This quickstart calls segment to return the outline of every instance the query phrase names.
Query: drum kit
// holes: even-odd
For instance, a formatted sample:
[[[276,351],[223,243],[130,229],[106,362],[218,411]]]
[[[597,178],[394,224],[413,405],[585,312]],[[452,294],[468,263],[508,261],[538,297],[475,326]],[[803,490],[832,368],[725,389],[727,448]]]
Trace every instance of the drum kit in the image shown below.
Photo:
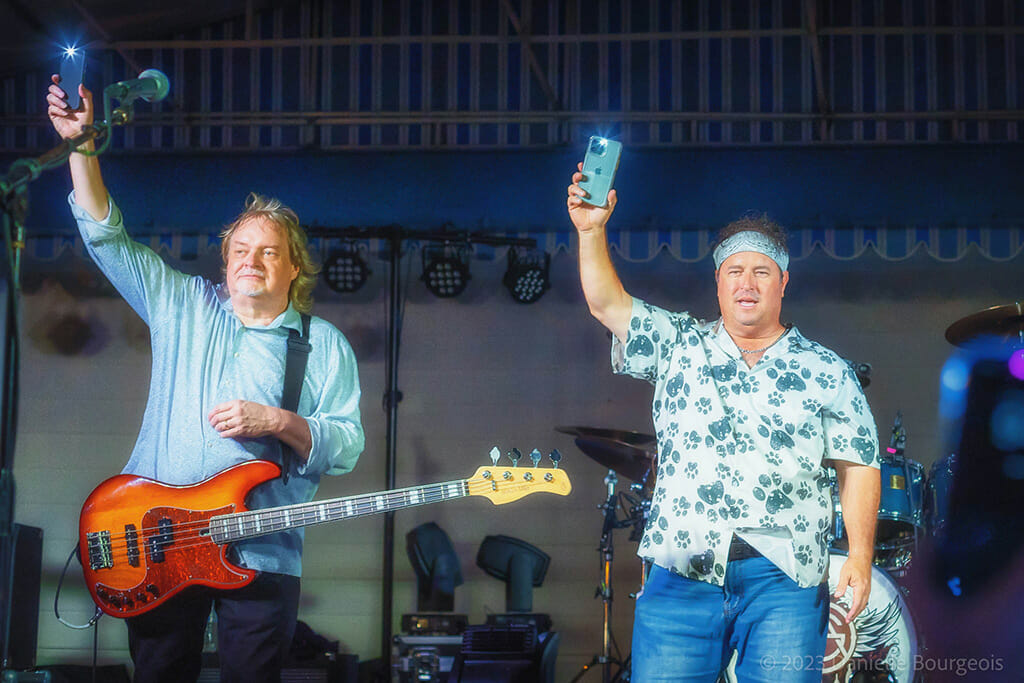
[[[905,456],[906,432],[898,411],[888,447],[882,453],[880,472],[882,486],[878,515],[871,591],[867,605],[852,623],[846,624],[846,598],[832,598],[827,646],[823,663],[823,683],[846,683],[852,680],[914,682],[918,647],[917,631],[905,600],[910,590],[898,582],[905,576],[922,541],[942,533],[949,515],[949,494],[957,468],[957,454],[950,454],[934,463],[929,471],[919,462]],[[649,514],[657,465],[657,443],[655,437],[637,432],[569,425],[555,429],[573,436],[579,450],[609,470],[604,480],[609,495],[602,507],[605,517],[600,550],[603,559],[602,582],[597,592],[604,604],[604,648],[570,683],[576,681],[597,664],[602,665],[603,683],[629,681],[629,662],[612,657],[610,635],[612,536],[613,529],[631,527],[630,541],[640,541]],[[984,335],[1024,346],[1024,307],[1020,303],[990,308],[954,322],[944,333],[950,343],[961,347]],[[834,514],[829,562],[830,595],[834,593],[847,548],[834,469],[826,468],[832,483]],[[863,387],[870,383],[870,365],[849,362]],[[628,493],[615,494],[618,474],[632,481]]]

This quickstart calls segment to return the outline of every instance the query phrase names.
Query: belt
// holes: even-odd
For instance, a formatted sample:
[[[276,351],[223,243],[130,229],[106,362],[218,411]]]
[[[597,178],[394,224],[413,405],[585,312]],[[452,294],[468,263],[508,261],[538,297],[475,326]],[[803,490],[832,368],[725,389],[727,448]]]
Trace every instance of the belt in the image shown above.
[[[734,561],[754,558],[763,556],[761,553],[748,543],[737,536],[733,536],[729,550],[728,561]]]

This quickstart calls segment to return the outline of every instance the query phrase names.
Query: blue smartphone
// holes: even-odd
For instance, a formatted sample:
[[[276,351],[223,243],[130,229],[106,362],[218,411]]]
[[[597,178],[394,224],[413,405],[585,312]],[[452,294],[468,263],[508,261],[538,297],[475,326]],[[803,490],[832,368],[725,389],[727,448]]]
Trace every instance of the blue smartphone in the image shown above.
[[[594,206],[603,207],[607,205],[607,196],[612,187],[619,162],[622,148],[621,143],[601,137],[593,136],[589,140],[583,164],[582,172],[584,177],[579,184],[589,195],[581,200]]]
[[[79,92],[79,85],[83,81],[85,62],[85,51],[80,48],[69,48],[64,51],[60,60],[60,86],[67,94],[67,101],[71,109],[78,109],[81,104]]]

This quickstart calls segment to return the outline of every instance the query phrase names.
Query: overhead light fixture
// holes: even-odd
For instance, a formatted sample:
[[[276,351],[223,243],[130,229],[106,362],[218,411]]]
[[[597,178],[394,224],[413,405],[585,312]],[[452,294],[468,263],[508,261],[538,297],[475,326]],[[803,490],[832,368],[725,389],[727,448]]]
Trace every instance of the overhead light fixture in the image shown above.
[[[457,296],[464,291],[471,276],[469,270],[469,245],[457,245],[447,244],[441,247],[427,247],[422,250],[423,270],[422,279],[430,292],[439,298],[449,298]]]
[[[526,304],[537,302],[550,287],[550,255],[545,252],[529,250],[520,250],[512,248],[508,253],[508,266],[502,282],[507,288],[515,301]]]
[[[360,289],[367,282],[370,272],[367,263],[360,253],[358,246],[354,243],[348,243],[337,249],[332,251],[325,260],[322,273],[326,283],[332,290],[342,293],[351,293]]]

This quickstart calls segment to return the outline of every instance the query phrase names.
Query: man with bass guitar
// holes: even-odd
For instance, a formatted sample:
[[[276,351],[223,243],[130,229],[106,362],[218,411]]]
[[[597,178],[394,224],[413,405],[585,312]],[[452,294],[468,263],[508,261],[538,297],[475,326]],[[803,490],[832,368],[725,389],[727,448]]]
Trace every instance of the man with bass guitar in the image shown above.
[[[359,409],[360,392],[355,357],[345,337],[329,322],[309,315],[317,268],[312,262],[296,214],[276,200],[251,194],[244,212],[221,233],[225,282],[217,283],[173,270],[155,252],[129,238],[120,212],[104,185],[97,157],[74,152],[69,161],[74,191],[68,199],[89,254],[150,329],[152,352],[151,385],[140,434],[123,473],[175,485],[192,485],[238,463],[260,458],[282,464],[282,475],[254,489],[248,503],[253,510],[312,501],[322,475],[351,471],[365,444]],[[193,585],[140,615],[126,619],[136,683],[197,680],[200,671],[203,636],[211,607],[216,610],[222,681],[278,681],[296,623],[301,576],[302,529],[291,529],[231,544],[230,561],[257,573],[254,581],[233,591]],[[81,107],[72,111],[56,75],[47,95],[48,114],[57,133],[66,139],[76,135],[93,120],[92,94],[80,85]],[[293,370],[287,383],[285,369],[295,357],[305,358],[305,372]],[[282,400],[297,393],[296,406],[282,408]],[[143,552],[158,552],[161,548],[147,546]]]

